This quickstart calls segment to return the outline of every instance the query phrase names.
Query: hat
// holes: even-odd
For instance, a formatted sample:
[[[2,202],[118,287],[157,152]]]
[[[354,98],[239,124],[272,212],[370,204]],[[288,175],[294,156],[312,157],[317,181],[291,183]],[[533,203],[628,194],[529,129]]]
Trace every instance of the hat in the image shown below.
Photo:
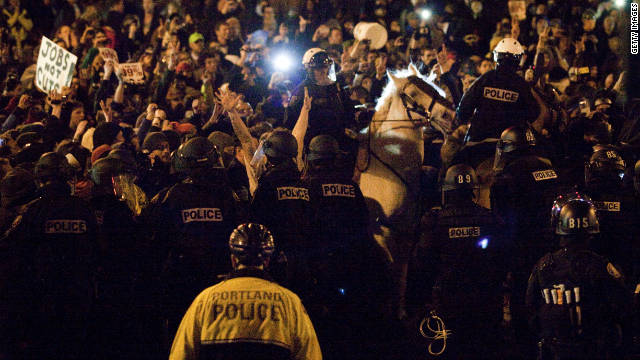
[[[195,126],[193,124],[189,123],[177,123],[176,121],[174,128],[175,131],[180,135],[190,134],[194,134],[197,130]]]
[[[147,135],[144,140],[142,146],[142,150],[145,151],[151,152],[155,150],[160,150],[162,149],[161,145],[164,141],[168,143],[168,138],[164,133],[160,132],[152,132]]]
[[[35,193],[36,189],[35,178],[33,173],[22,168],[16,167],[7,173],[0,183],[0,190],[2,193],[2,206],[7,207],[13,205],[18,200],[28,197],[28,195]]]
[[[104,144],[99,146],[94,149],[91,155],[91,162],[92,166],[98,159],[108,156],[108,154],[111,150],[110,146],[106,144]]]
[[[17,137],[16,142],[18,146],[18,147],[23,148],[25,145],[30,144],[36,142],[42,141],[42,136],[39,134],[35,132],[25,132],[23,133]]]
[[[208,140],[215,145],[221,152],[224,148],[228,147],[235,146],[235,141],[233,137],[226,133],[219,131],[214,131],[208,136]]]
[[[200,40],[204,41],[204,37],[201,33],[195,32],[189,36],[189,44],[195,43],[196,42]]]

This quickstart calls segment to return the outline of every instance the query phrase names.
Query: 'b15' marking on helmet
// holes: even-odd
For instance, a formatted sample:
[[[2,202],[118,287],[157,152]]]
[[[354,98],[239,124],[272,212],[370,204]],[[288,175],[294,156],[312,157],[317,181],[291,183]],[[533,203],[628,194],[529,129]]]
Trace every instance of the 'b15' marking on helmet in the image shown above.
[[[557,175],[554,170],[548,169],[550,170],[546,170],[536,171],[532,172],[533,178],[534,176],[535,181],[540,181],[557,178]]]
[[[458,228],[449,228],[449,239],[458,238],[475,237],[480,236],[480,227],[462,227]]]
[[[277,200],[302,200],[309,201],[308,189],[304,188],[290,187],[277,187]]]
[[[355,198],[355,188],[353,185],[343,184],[322,184],[322,191],[324,197],[329,197],[333,196],[346,197]]]
[[[488,87],[484,87],[483,96],[490,99],[505,102],[517,102],[519,96],[518,92],[503,89]]]
[[[596,209],[600,211],[619,212],[621,211],[620,202],[597,201],[596,201],[593,202],[596,207]]]
[[[196,222],[219,222],[223,221],[223,217],[222,212],[219,208],[194,208],[190,209],[185,209],[181,211],[183,223]]]
[[[589,221],[587,217],[584,217],[580,218],[569,218],[568,220],[568,224],[570,229],[576,228],[578,229],[582,228],[586,228],[590,226]]]

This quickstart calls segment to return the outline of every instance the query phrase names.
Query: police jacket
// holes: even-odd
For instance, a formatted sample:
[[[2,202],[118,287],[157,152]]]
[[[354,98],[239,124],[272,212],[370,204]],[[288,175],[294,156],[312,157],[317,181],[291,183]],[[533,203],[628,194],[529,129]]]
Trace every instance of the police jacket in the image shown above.
[[[440,210],[434,210],[424,215],[421,221],[421,237],[416,249],[415,257],[412,261],[410,280],[418,286],[413,286],[422,304],[429,298],[433,285],[437,286],[441,295],[448,299],[442,302],[455,302],[459,304],[470,301],[468,296],[458,297],[454,294],[463,293],[474,294],[474,297],[490,297],[501,294],[495,290],[505,277],[507,265],[503,254],[508,253],[509,247],[501,229],[504,223],[490,211],[474,203],[470,200],[448,203]]]
[[[304,142],[306,146],[314,136],[325,134],[330,135],[336,139],[341,145],[345,140],[344,129],[351,126],[354,121],[355,112],[352,106],[349,106],[350,102],[349,97],[342,91],[337,83],[326,85],[317,85],[307,77],[293,92],[290,103],[285,112],[285,127],[293,129],[298,119],[304,100],[304,88],[307,87],[309,96],[313,98],[311,109],[309,114],[308,127]]]
[[[546,242],[537,237],[541,234],[547,234],[551,232],[545,230],[549,225],[548,216],[555,197],[560,193],[557,173],[549,160],[525,151],[502,154],[507,157],[504,169],[495,175],[495,181],[491,188],[491,208],[504,219],[508,227],[507,234],[515,241],[521,244],[527,243],[527,239],[535,239],[538,244],[550,244],[551,241]],[[528,266],[530,268],[537,259],[548,250],[544,250],[536,255]]]
[[[289,359],[320,360],[322,356],[314,328],[298,296],[287,289],[278,285],[270,280],[263,270],[245,268],[234,272],[229,279],[208,288],[198,295],[184,316],[175,337],[169,358],[173,360],[190,359],[265,359]]]
[[[618,322],[628,314],[631,296],[625,289],[621,273],[615,266],[606,259],[580,245],[574,245],[543,256],[535,266],[529,279],[526,295],[526,303],[531,312],[533,323],[536,324],[541,337],[554,337],[567,342],[574,337],[579,327],[586,339],[605,336],[612,323]],[[561,296],[559,289],[564,289]],[[612,344],[608,340],[605,344]]]
[[[305,248],[310,241],[311,231],[310,220],[312,215],[311,210],[309,189],[300,179],[300,174],[294,161],[288,161],[273,167],[265,172],[260,178],[250,206],[250,221],[265,225],[271,231],[280,249]]]
[[[174,266],[191,268],[195,277],[203,276],[212,282],[217,275],[227,272],[229,268],[228,238],[232,231],[239,222],[236,200],[230,188],[222,183],[194,183],[190,177],[158,194],[152,201],[145,216],[149,224],[155,233],[156,242],[164,251],[160,260],[165,261],[168,254],[171,264],[164,264],[170,267]],[[175,263],[176,259],[181,259],[179,264]]]
[[[536,119],[538,112],[538,105],[531,93],[531,89],[524,79],[515,73],[496,68],[486,73],[476,80],[464,94],[457,109],[457,117],[460,125],[470,123],[470,128],[468,132],[468,140],[476,142],[488,138],[499,138],[502,131],[510,126],[519,125],[524,125]]]
[[[24,213],[16,218],[11,227],[0,240],[0,321],[0,348],[7,349],[7,342],[24,342],[34,357],[70,358],[81,357],[79,350],[86,344],[87,315],[93,300],[93,282],[96,242],[96,220],[87,203],[71,195],[67,183],[50,183],[40,189],[39,197],[26,205]]]

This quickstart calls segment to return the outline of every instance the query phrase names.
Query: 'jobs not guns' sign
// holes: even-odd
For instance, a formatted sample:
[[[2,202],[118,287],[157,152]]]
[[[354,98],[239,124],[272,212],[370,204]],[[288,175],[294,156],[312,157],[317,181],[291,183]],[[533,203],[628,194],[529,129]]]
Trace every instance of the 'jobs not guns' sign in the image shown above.
[[[64,86],[70,86],[77,60],[77,56],[69,52],[56,44],[47,38],[43,36],[38,55],[35,82],[37,88],[44,92],[48,92],[54,89],[58,92]]]

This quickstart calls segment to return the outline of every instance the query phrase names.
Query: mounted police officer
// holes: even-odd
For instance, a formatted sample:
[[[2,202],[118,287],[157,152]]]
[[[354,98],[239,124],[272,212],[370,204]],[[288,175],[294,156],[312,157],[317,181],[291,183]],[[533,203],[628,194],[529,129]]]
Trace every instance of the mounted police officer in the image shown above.
[[[415,310],[419,315],[428,302],[443,321],[446,329],[450,329],[454,343],[447,342],[446,352],[454,358],[475,357],[479,348],[486,349],[487,355],[496,350],[495,343],[500,337],[496,333],[500,328],[503,301],[502,282],[506,277],[507,269],[505,261],[509,248],[500,228],[504,225],[492,212],[474,203],[474,193],[478,187],[477,173],[468,165],[460,164],[448,168],[442,184],[442,208],[434,210],[424,215],[421,222],[421,235],[410,270],[408,301],[416,306]]]
[[[176,152],[174,166],[178,172],[183,172],[187,177],[181,182],[158,194],[152,201],[146,214],[146,218],[160,251],[158,260],[162,263],[161,286],[164,292],[165,306],[163,310],[169,321],[168,334],[173,334],[183,313],[195,295],[211,284],[217,282],[217,276],[226,273],[230,270],[228,262],[228,249],[226,245],[226,237],[240,221],[236,198],[224,178],[224,170],[219,154],[215,148],[205,137],[195,137],[180,146]]]
[[[86,202],[71,195],[71,190],[67,182],[71,177],[73,171],[66,158],[58,153],[50,152],[42,155],[35,165],[35,175],[39,188],[39,197],[26,205],[24,213],[18,216],[11,227],[0,241],[3,267],[0,275],[2,291],[3,312],[8,310],[9,318],[2,314],[1,349],[17,351],[12,355],[17,358],[83,358],[88,356],[87,334],[89,314],[93,299],[94,258],[96,247],[96,221]]]
[[[304,143],[306,147],[314,136],[325,134],[333,136],[339,143],[343,149],[351,146],[351,141],[344,135],[344,129],[351,126],[355,118],[355,112],[348,94],[341,89],[339,84],[330,78],[330,74],[333,70],[333,62],[327,52],[319,48],[311,48],[303,56],[302,63],[307,73],[307,78],[293,91],[290,103],[285,112],[285,127],[292,129],[297,121],[304,102],[304,88],[308,89],[309,96],[313,99],[313,105],[309,115],[309,124]]]
[[[633,196],[624,188],[623,181],[625,170],[625,163],[616,149],[610,146],[596,146],[593,153],[585,167],[585,193],[589,195],[597,209],[600,223],[600,237],[592,245],[594,250],[613,261],[627,276],[631,276],[634,262],[639,259],[633,257],[634,242],[637,243],[638,223],[639,219],[637,205]]]
[[[297,155],[298,149],[296,139],[287,129],[276,129],[262,142],[262,147],[266,160],[266,167],[260,178],[250,206],[249,217],[251,221],[263,224],[268,227],[279,240],[275,262],[272,267],[272,271],[277,281],[288,281],[287,286],[292,287],[299,293],[301,289],[295,289],[295,285],[290,283],[294,277],[303,282],[300,278],[306,270],[307,249],[314,243],[312,239],[311,218],[312,213],[310,201],[309,188],[300,180],[300,173],[294,160]]]
[[[630,300],[630,293],[625,289],[621,272],[615,265],[589,249],[589,243],[600,231],[596,208],[587,198],[577,197],[559,204],[551,216],[560,249],[541,258],[533,269],[528,282],[526,301],[532,315],[531,321],[539,337],[540,358],[567,359],[592,358],[623,358],[619,345],[623,335],[620,331],[623,318],[628,315]]]
[[[488,71],[475,81],[463,96],[457,110],[458,125],[471,124],[467,134],[468,141],[478,142],[488,138],[498,138],[502,130],[515,125],[524,126],[536,119],[538,111],[538,105],[532,94],[530,85],[516,73],[524,51],[519,42],[511,38],[505,38],[498,43],[493,52],[494,60],[497,64],[496,69]]]
[[[175,337],[169,358],[173,360],[210,358],[215,359],[253,359],[276,360],[283,359],[316,360],[323,359],[314,328],[302,303],[296,294],[274,282],[266,271],[276,247],[273,237],[264,225],[253,223],[241,224],[231,235],[228,244],[230,251],[233,270],[227,279],[205,290],[197,296],[185,314]]]

